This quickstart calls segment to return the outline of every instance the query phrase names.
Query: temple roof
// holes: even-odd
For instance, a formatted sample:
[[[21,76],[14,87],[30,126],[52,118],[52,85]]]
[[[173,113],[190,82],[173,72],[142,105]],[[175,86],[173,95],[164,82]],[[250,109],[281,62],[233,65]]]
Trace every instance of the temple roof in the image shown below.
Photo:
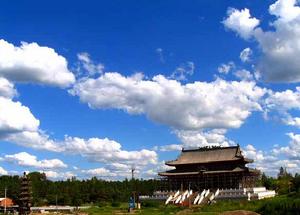
[[[238,146],[222,147],[203,148],[188,150],[182,149],[182,152],[179,157],[175,160],[166,162],[166,165],[173,166],[187,164],[196,164],[209,163],[216,162],[229,161],[242,160],[247,163],[253,162],[253,160],[245,158],[243,156],[240,149],[239,144]]]
[[[255,173],[259,173],[259,171],[258,170],[245,167],[246,168],[235,167],[237,168],[235,168],[231,170],[226,170],[208,171],[204,171],[186,172],[181,172],[176,170],[172,170],[164,172],[157,173],[161,176],[179,176],[190,175],[207,174],[213,174],[226,173],[230,173],[245,172]]]

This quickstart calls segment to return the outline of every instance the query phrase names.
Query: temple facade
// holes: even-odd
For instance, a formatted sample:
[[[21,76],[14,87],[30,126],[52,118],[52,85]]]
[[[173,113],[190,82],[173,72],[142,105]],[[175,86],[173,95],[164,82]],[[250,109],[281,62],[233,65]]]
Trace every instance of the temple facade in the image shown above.
[[[174,169],[164,172],[159,173],[163,178],[167,184],[169,190],[188,189],[200,190],[205,189],[215,189],[219,188],[226,189],[231,189],[249,188],[254,187],[257,180],[260,174],[259,170],[251,169],[245,165],[254,161],[244,157],[239,146],[221,147],[206,147],[189,150],[182,149],[180,156],[175,160],[166,162],[167,166],[174,167]]]

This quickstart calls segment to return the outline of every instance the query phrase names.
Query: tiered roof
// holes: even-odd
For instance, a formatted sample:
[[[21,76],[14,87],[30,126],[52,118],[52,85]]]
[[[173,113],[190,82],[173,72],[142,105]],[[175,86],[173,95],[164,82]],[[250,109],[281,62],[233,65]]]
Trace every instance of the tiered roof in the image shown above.
[[[166,162],[166,165],[172,166],[189,165],[202,165],[223,162],[241,161],[244,164],[253,162],[253,160],[244,157],[240,149],[239,145],[235,146],[225,147],[204,147],[196,149],[191,149],[187,150],[183,149],[179,157],[175,160]],[[159,173],[160,176],[182,176],[187,175],[210,174],[221,173],[238,172],[242,172],[246,171],[253,172],[258,172],[255,170],[247,167],[243,166],[237,166],[232,169],[228,170],[221,170],[223,169],[218,170],[210,171],[203,169],[204,170],[195,169],[195,171],[180,171],[177,169],[171,170],[164,172]]]
[[[242,160],[246,162],[246,163],[250,163],[254,161],[253,160],[245,158],[244,157],[241,152],[239,145],[238,146],[222,147],[204,147],[196,149],[187,150],[183,149],[181,155],[175,160],[166,162],[166,165],[173,166],[188,164],[203,164],[217,162],[231,161]]]

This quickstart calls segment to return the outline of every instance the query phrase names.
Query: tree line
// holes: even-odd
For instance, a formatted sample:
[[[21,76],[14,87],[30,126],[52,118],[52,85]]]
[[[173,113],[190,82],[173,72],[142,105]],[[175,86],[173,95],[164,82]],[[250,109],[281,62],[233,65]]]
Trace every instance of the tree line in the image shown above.
[[[126,179],[122,181],[108,181],[99,179],[95,177],[84,180],[79,180],[74,177],[64,181],[52,181],[48,179],[44,173],[33,172],[28,174],[31,182],[32,198],[32,202],[34,206],[49,205],[72,205],[76,206],[89,203],[98,204],[105,202],[127,202],[133,191],[135,191],[140,195],[152,195],[154,190],[161,190],[165,185],[159,180],[152,179],[148,180],[136,179],[130,180]],[[300,174],[290,175],[285,169],[281,168],[277,177],[270,177],[263,174],[262,175],[258,185],[264,186],[268,189],[274,190],[279,194],[297,193],[298,196],[300,192]],[[12,198],[17,205],[20,192],[20,176],[0,176],[0,197],[4,197],[4,191],[7,187],[7,197]]]
[[[32,193],[32,202],[34,206],[49,205],[71,205],[77,206],[88,203],[100,204],[103,202],[127,202],[133,191],[135,191],[140,195],[151,195],[155,190],[159,190],[161,185],[160,181],[155,179],[145,180],[136,179],[130,180],[126,179],[122,181],[108,181],[99,179],[95,177],[85,180],[79,180],[74,177],[63,181],[52,181],[48,179],[44,173],[34,172],[28,174],[30,181]],[[7,197],[12,198],[17,205],[20,192],[20,184],[21,176],[0,176],[0,197],[4,197],[4,189],[7,188]]]

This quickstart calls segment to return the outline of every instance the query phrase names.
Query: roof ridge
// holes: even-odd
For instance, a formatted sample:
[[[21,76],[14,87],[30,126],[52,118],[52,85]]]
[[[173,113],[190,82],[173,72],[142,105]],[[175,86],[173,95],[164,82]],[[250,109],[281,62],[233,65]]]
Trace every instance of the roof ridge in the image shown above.
[[[226,149],[236,148],[238,151],[238,148],[241,146],[237,145],[235,146],[225,146],[227,147],[219,146],[214,146],[210,147],[206,146],[207,147],[201,147],[193,149],[186,149],[182,148],[182,152],[186,152],[199,151],[209,151],[213,150]]]

